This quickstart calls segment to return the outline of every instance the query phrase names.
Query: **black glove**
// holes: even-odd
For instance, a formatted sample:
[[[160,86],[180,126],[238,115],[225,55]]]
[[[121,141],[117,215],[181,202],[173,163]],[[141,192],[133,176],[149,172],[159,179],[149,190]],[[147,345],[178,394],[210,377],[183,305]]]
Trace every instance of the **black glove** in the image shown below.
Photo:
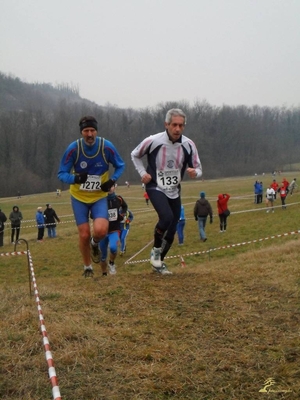
[[[115,183],[115,181],[111,179],[109,179],[109,180],[101,184],[101,190],[104,192],[108,192]]]
[[[77,175],[75,175],[75,183],[80,184],[82,184],[86,182],[88,177],[88,175],[85,171],[85,173],[81,173]]]
[[[198,217],[195,217],[195,221],[198,221]]]
[[[213,222],[213,218],[210,218],[210,224],[214,223]]]

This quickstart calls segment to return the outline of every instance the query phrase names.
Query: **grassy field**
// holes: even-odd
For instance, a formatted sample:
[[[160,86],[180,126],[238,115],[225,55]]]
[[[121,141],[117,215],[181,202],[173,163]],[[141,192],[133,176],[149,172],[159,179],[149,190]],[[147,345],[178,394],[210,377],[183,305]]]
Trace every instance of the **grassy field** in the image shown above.
[[[75,400],[93,400],[234,399],[296,399],[300,397],[300,314],[299,291],[300,282],[299,263],[299,213],[300,191],[287,198],[287,210],[282,210],[278,199],[274,213],[266,213],[265,204],[254,205],[253,186],[256,177],[204,181],[187,181],[183,183],[182,198],[186,213],[185,242],[182,247],[175,242],[165,261],[174,275],[162,276],[152,273],[148,260],[156,217],[153,207],[146,206],[141,185],[126,187],[120,184],[116,191],[125,198],[134,216],[127,242],[127,254],[116,259],[117,275],[102,277],[99,266],[94,265],[94,278],[83,278],[81,258],[78,247],[78,237],[67,191],[59,197],[54,193],[25,196],[20,199],[0,199],[0,206],[7,216],[16,203],[24,215],[20,237],[28,242],[39,296],[57,376],[62,399]],[[1,361],[0,398],[4,400],[40,400],[53,399],[35,295],[29,295],[29,281],[26,255],[1,255],[0,278],[1,312],[0,329]],[[57,228],[58,238],[36,243],[37,231],[34,218],[37,206],[44,206],[50,202],[62,221]],[[204,190],[214,209],[214,223],[207,226],[207,243],[200,242],[197,224],[193,217],[193,208],[201,190]],[[216,204],[217,194],[226,192],[232,195],[228,205],[231,211],[226,234],[220,234]],[[15,249],[9,242],[10,228],[6,227],[5,246],[0,249],[1,253],[10,253]],[[256,178],[263,181],[265,190],[272,179],[272,175]],[[25,251],[25,242],[17,246],[17,250]],[[294,174],[283,175],[291,181]],[[269,387],[266,381],[272,379]]]

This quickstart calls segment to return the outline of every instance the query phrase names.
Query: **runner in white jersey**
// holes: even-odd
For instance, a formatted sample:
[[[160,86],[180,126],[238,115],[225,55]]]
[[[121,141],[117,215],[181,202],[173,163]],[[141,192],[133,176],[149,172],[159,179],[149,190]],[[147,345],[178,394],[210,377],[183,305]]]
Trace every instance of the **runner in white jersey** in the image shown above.
[[[180,183],[186,170],[190,178],[200,178],[202,174],[202,168],[197,149],[193,141],[182,134],[186,124],[186,115],[181,109],[172,109],[167,112],[165,120],[165,131],[150,136],[143,140],[131,153],[131,157],[135,167],[141,177],[141,182],[146,185],[146,190],[149,196],[150,200],[158,215],[159,219],[155,227],[154,238],[154,246],[151,251],[150,262],[155,271],[162,274],[170,274],[165,263],[163,261],[173,242],[176,231],[176,227],[180,216],[181,205],[180,190]],[[147,167],[145,167],[142,158],[147,155]]]

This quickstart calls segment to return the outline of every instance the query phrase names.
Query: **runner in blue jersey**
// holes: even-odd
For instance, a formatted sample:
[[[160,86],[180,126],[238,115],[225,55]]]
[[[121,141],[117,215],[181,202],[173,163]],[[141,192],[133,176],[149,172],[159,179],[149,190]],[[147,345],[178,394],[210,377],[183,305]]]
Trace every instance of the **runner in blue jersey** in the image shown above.
[[[108,233],[105,238],[101,240],[99,245],[101,252],[101,259],[100,263],[103,275],[107,275],[107,268],[108,246],[109,248],[109,260],[108,265],[110,274],[116,274],[116,268],[115,261],[117,254],[118,247],[120,239],[120,225],[128,209],[127,204],[123,197],[115,193],[115,185],[113,185],[108,193],[107,199],[108,207],[108,212],[109,224]]]
[[[108,220],[107,193],[117,180],[122,174],[125,168],[125,164],[115,147],[111,142],[97,135],[98,126],[97,121],[93,116],[85,116],[79,120],[79,125],[82,138],[71,143],[67,148],[62,158],[59,169],[58,177],[61,181],[70,185],[71,202],[79,234],[79,248],[81,252],[84,264],[84,276],[93,275],[92,260],[96,263],[100,263],[100,254],[98,243],[106,236],[108,229]],[[93,236],[91,237],[89,221],[90,216],[93,221]],[[113,165],[114,171],[111,177],[109,175],[109,164]]]
[[[154,238],[154,246],[151,251],[150,262],[155,271],[162,274],[169,274],[171,273],[163,261],[173,242],[176,231],[177,223],[180,217],[181,206],[180,189],[180,183],[186,170],[190,178],[199,178],[202,174],[202,168],[197,149],[193,141],[182,134],[186,124],[186,115],[181,109],[172,109],[167,112],[165,120],[165,131],[150,136],[145,139],[132,151],[131,156],[133,162],[136,169],[140,175],[142,183],[146,185],[146,190],[149,196],[151,202],[158,215],[159,219],[155,227]],[[141,157],[147,155],[147,167],[145,167]]]

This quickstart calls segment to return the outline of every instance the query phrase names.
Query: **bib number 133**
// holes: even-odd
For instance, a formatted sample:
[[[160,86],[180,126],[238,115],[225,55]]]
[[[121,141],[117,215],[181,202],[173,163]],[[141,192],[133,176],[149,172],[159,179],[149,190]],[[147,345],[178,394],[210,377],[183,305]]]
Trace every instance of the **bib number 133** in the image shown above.
[[[165,190],[170,190],[174,188],[175,187],[177,187],[180,182],[180,177],[179,170],[168,170],[166,171],[158,171],[157,174],[157,182],[159,187]]]

